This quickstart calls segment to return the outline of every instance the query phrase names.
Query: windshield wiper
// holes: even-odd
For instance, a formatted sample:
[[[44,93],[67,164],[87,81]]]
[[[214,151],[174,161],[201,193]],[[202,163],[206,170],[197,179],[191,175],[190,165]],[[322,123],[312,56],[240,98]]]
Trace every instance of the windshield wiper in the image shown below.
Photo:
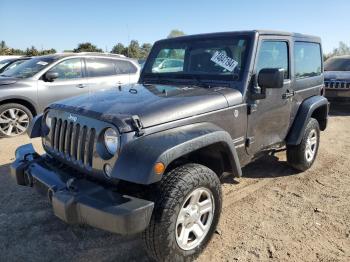
[[[190,75],[191,79],[194,80],[195,80],[195,85],[200,87],[211,88],[211,85],[202,81],[203,80],[199,79],[201,78],[195,75]]]

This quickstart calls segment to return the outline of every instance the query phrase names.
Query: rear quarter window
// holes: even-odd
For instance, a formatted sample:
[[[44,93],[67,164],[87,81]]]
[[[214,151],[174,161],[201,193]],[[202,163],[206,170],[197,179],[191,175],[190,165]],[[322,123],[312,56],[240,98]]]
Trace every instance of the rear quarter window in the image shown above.
[[[91,77],[99,77],[116,75],[114,60],[110,59],[94,58],[88,58],[87,60],[86,58],[88,75]]]
[[[294,49],[295,73],[295,78],[304,78],[317,76],[321,75],[322,71],[322,56],[320,44],[316,43],[306,42],[295,42]]]
[[[137,72],[137,68],[131,62],[122,60],[116,60],[114,61],[116,73],[119,74],[132,74]]]

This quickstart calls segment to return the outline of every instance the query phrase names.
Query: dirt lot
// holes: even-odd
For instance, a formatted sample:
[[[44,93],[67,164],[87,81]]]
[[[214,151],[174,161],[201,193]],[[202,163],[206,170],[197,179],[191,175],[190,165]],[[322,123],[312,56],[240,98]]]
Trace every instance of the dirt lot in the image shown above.
[[[244,177],[237,180],[229,180],[224,185],[224,207],[218,231],[199,261],[319,261],[350,261],[350,104],[333,108],[328,130],[322,134],[322,140],[317,161],[311,170],[297,174],[286,165],[284,152],[275,157],[266,157],[251,164],[244,169]],[[122,237],[88,227],[69,226],[54,217],[46,200],[29,188],[16,186],[9,174],[9,164],[13,159],[15,147],[30,141],[25,137],[0,140],[0,261],[149,261],[138,237]],[[40,140],[35,140],[36,148],[40,149]]]

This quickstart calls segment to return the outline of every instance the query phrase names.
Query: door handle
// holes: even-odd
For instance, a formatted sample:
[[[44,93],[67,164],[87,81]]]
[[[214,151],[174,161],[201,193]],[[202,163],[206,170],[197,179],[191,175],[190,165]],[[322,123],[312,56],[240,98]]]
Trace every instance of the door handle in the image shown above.
[[[86,84],[79,84],[77,85],[76,86],[76,87],[81,88],[87,87],[86,86]]]
[[[295,95],[295,91],[291,91],[287,90],[287,92],[282,95],[283,100],[284,99],[287,99],[294,96]]]

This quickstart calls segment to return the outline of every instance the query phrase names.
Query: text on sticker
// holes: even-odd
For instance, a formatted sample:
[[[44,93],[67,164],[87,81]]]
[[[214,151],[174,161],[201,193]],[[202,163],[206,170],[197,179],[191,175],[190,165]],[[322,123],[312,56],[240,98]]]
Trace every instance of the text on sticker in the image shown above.
[[[235,68],[238,64],[238,62],[226,55],[226,54],[222,52],[216,51],[212,57],[211,60],[212,61],[215,63],[231,72],[233,72]]]

